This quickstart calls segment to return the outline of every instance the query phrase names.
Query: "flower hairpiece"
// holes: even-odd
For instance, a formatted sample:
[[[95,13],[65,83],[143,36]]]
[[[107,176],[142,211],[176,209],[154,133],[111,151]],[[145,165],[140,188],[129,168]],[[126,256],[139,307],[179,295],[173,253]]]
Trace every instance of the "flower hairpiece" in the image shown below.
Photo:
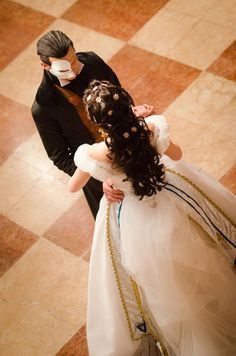
[[[98,87],[99,86],[95,86],[92,90],[94,92]]]
[[[99,97],[96,97],[95,101],[98,103],[101,103],[102,100],[101,97],[97,96]]]
[[[112,116],[113,112],[113,110],[109,110],[107,113],[108,116]]]
[[[116,93],[113,95],[113,99],[117,101],[119,99],[119,95],[120,94]]]
[[[124,132],[123,135],[124,138],[127,139],[129,138],[129,133],[128,132]]]
[[[134,126],[132,127],[131,128],[132,133],[133,132],[137,132],[137,128]]]
[[[91,98],[91,94],[89,94],[86,99],[87,103]]]

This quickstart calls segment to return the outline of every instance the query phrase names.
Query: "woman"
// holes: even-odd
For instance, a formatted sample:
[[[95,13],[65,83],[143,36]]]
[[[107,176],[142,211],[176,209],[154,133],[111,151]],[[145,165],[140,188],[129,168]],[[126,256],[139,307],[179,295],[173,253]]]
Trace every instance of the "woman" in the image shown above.
[[[102,181],[111,178],[114,188],[124,191],[124,198],[121,204],[110,204],[103,198],[101,202],[96,222],[90,263],[87,331],[90,356],[123,356],[136,355],[143,340],[150,334],[156,341],[161,353],[165,355],[198,356],[230,356],[236,353],[236,337],[235,333],[236,313],[235,302],[236,292],[233,267],[235,255],[235,222],[236,202],[234,196],[216,181],[191,165],[181,161],[181,150],[169,137],[168,127],[163,116],[151,116],[145,121],[136,117],[132,109],[130,97],[126,91],[107,82],[93,81],[86,92],[84,99],[89,117],[104,131],[105,141],[99,144],[79,146],[75,156],[75,162],[78,168],[68,185],[71,192],[81,189],[91,176]]]

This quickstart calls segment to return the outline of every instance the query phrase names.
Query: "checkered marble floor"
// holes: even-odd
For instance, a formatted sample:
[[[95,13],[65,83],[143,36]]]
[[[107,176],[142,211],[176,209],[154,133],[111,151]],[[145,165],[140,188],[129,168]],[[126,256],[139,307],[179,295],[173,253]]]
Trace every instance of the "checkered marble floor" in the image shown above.
[[[67,190],[67,177],[56,169],[47,158],[30,114],[30,109],[37,87],[41,81],[42,71],[35,50],[36,41],[44,33],[52,29],[62,30],[72,39],[77,51],[94,50],[114,69],[123,85],[132,95],[137,103],[148,103],[154,105],[158,113],[164,113],[169,121],[173,139],[181,145],[186,160],[197,164],[224,184],[232,192],[236,193],[236,35],[236,0],[98,0],[33,0],[0,0],[0,103],[1,107],[0,144],[0,305],[0,356],[49,356],[53,355],[88,356],[85,333],[87,285],[90,251],[94,222],[82,193],[70,195]]]

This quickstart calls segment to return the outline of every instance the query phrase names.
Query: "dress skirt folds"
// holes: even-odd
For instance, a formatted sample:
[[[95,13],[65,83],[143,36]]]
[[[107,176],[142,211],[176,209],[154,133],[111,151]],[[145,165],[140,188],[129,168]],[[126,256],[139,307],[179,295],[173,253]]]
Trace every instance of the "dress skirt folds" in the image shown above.
[[[87,331],[89,351],[90,356],[127,356],[136,355],[146,337],[155,339],[161,355],[196,356],[231,356],[236,354],[236,278],[234,265],[236,238],[236,198],[219,183],[194,166],[183,161],[173,161],[164,155],[160,158],[164,164],[167,185],[154,196],[140,200],[134,195],[129,182],[124,182],[122,173],[114,171],[109,164],[96,161],[89,156],[89,145],[82,145],[78,150],[75,161],[80,169],[103,181],[110,177],[116,187],[123,190],[125,195],[122,204],[108,204],[105,198],[102,198],[96,221],[90,264],[88,296],[88,308]],[[168,139],[168,128],[163,116],[154,116],[149,119],[156,123],[155,143],[160,153],[165,150]]]

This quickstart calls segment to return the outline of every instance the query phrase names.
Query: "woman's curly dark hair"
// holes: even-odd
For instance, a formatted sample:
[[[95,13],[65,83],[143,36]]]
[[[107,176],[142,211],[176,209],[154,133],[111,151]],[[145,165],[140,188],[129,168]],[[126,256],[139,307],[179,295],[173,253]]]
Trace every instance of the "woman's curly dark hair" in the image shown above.
[[[133,102],[132,98],[123,88],[113,85],[106,81],[100,81],[94,80],[89,86],[85,93],[83,98],[89,118],[100,126],[107,135],[105,141],[109,152],[108,156],[112,161],[113,167],[120,168],[127,176],[126,180],[130,181],[133,187],[135,193],[141,199],[145,196],[151,196],[159,191],[165,185],[163,164],[159,162],[159,155],[156,149],[151,145],[150,140],[152,134],[143,118],[137,118],[133,112],[131,103]]]

